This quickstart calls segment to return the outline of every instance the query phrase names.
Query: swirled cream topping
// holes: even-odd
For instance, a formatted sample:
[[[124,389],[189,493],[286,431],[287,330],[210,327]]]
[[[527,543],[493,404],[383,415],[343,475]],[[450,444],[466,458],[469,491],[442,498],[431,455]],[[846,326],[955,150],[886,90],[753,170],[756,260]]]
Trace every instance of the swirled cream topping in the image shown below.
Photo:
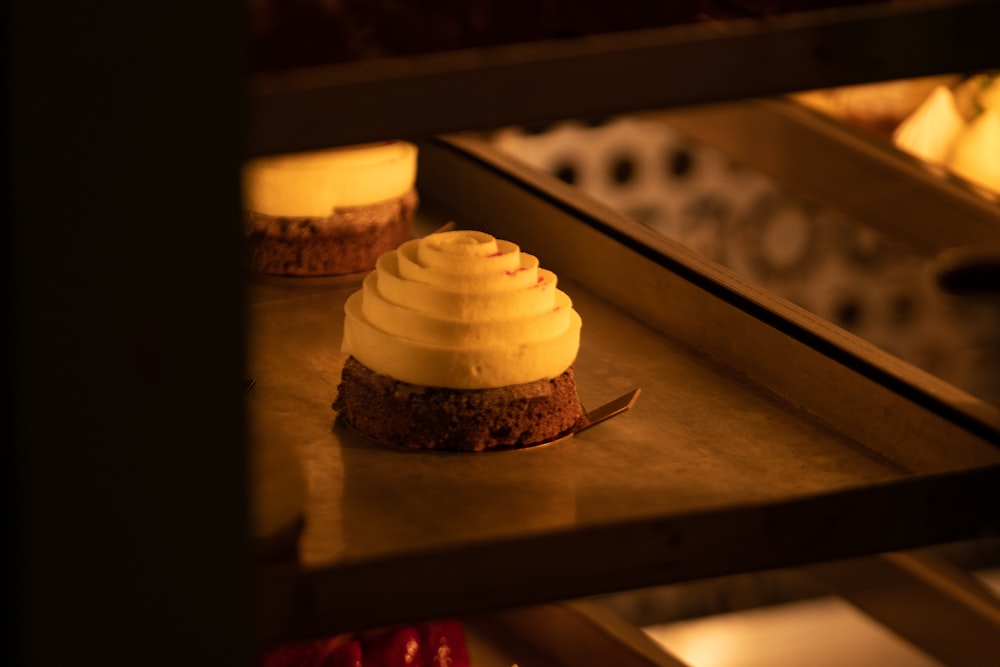
[[[417,385],[463,389],[493,388],[557,377],[573,364],[579,348],[581,320],[569,297],[557,287],[557,275],[540,267],[537,258],[521,251],[517,245],[478,231],[448,231],[405,242],[397,249],[382,255],[360,289],[346,300],[342,349],[375,372]]]
[[[274,156],[249,161],[243,168],[244,209],[272,216],[323,217],[331,215],[334,208],[374,204],[403,195],[414,187],[417,167],[417,147],[401,140]]]

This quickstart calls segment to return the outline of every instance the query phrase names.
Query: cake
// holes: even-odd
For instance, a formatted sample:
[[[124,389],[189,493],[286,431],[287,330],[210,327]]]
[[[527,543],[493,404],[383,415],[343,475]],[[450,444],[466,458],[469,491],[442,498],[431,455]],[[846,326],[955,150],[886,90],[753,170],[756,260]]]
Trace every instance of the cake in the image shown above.
[[[947,164],[952,171],[968,181],[984,188],[996,195],[1000,195],[1000,108],[987,108],[976,116],[955,138],[951,151],[947,159]]]
[[[308,277],[341,275],[371,270],[378,256],[412,237],[412,226],[418,202],[416,190],[417,147],[407,142],[391,141],[379,143],[258,158],[247,163],[243,171],[244,217],[249,269],[258,274]]]
[[[939,75],[851,85],[800,93],[793,95],[797,100],[850,124],[882,137],[891,137],[901,122],[916,110],[937,87],[949,87],[958,81],[959,77],[955,75]]]
[[[1000,111],[1000,71],[987,71],[977,73],[967,77],[954,87],[953,91],[958,109],[966,119],[971,119],[984,110],[993,109]]]
[[[965,121],[958,109],[951,89],[939,85],[918,108],[899,125],[893,135],[893,142],[901,149],[931,163],[943,163],[948,156],[955,138],[965,128]]]
[[[967,79],[953,89],[942,86],[937,87],[917,109],[900,124],[893,136],[895,146],[931,164],[943,166],[981,190],[990,197],[1000,194],[1000,78],[995,74],[980,74]]]
[[[583,427],[588,422],[577,393],[573,366],[580,344],[581,319],[567,294],[558,288],[556,274],[540,267],[537,257],[520,251],[517,245],[478,231],[447,231],[408,241],[381,256],[359,289],[346,300],[341,351],[347,354],[333,407],[339,419],[361,433],[387,446],[464,451],[527,447],[560,438]]]

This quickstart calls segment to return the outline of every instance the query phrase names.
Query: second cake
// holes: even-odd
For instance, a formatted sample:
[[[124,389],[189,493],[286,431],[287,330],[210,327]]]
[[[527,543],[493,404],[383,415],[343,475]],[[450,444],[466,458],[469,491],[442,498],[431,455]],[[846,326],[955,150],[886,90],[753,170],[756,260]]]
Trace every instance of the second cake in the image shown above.
[[[248,163],[243,170],[245,227],[250,269],[257,274],[307,277],[341,275],[371,270],[378,256],[412,237],[412,228],[418,201],[415,185],[417,165],[417,147],[407,142],[386,142],[259,158]]]

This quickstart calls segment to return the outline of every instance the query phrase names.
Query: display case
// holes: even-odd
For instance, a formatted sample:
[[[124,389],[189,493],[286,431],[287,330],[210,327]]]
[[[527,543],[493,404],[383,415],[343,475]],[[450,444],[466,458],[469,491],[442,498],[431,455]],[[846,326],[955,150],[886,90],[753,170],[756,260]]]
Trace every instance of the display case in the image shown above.
[[[49,664],[83,656],[104,662],[252,663],[261,644],[447,615],[518,615],[514,608],[639,587],[997,535],[1000,422],[997,409],[891,358],[565,187],[522,167],[463,132],[507,124],[691,106],[854,82],[998,66],[987,29],[1000,19],[995,2],[872,3],[803,12],[680,22],[653,27],[261,72],[246,77],[245,13],[233,7],[168,11],[122,29],[103,16],[18,7],[13,129],[14,368],[19,647],[26,664]],[[449,457],[371,450],[334,429],[329,405],[337,378],[339,307],[352,282],[309,284],[258,281],[242,274],[238,166],[248,156],[389,138],[418,140],[425,229],[449,220],[517,239],[564,276],[588,323],[580,365],[580,389],[589,408],[638,387],[643,392],[632,409],[570,440],[533,451]],[[298,563],[258,568],[247,557],[246,410],[268,414],[303,457],[315,486]],[[44,26],[62,51],[25,39]],[[248,375],[257,379],[247,408],[239,381]],[[301,367],[306,348],[318,366]],[[407,513],[395,513],[407,488]]]

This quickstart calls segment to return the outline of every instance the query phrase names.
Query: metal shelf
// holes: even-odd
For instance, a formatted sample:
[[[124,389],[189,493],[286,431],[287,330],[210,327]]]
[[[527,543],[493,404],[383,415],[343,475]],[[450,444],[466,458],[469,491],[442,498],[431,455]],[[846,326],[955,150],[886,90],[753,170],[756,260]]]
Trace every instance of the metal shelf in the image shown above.
[[[392,138],[416,138],[460,131],[681,106],[770,95],[819,87],[931,74],[979,70],[998,65],[992,26],[1000,24],[1000,7],[994,2],[913,2],[883,3],[749,19],[737,19],[403,57],[368,60],[257,74],[251,81],[248,150],[252,156]]]

